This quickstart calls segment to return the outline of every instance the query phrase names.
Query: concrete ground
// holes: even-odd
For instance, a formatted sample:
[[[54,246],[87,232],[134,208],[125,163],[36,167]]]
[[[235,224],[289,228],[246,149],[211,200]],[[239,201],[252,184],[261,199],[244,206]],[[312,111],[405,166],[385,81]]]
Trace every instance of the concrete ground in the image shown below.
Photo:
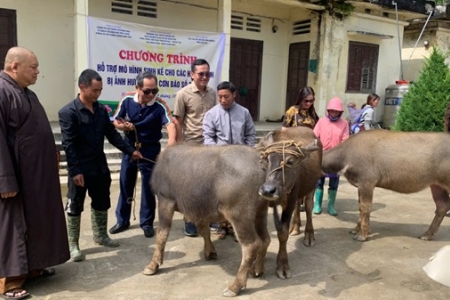
[[[340,185],[336,207],[339,214],[336,218],[327,214],[324,200],[324,214],[312,217],[316,235],[316,245],[310,249],[302,245],[303,235],[291,237],[288,242],[289,261],[293,276],[287,280],[280,280],[275,274],[275,262],[278,244],[270,210],[269,229],[272,239],[266,258],[266,274],[261,278],[249,278],[247,287],[238,297],[242,299],[350,299],[450,299],[450,289],[430,279],[422,269],[432,255],[443,246],[450,244],[450,218],[445,218],[434,241],[426,242],[416,238],[426,231],[434,215],[434,204],[428,190],[412,195],[404,195],[376,188],[372,215],[370,240],[364,243],[354,241],[348,231],[354,227],[358,219],[357,190],[343,179]],[[184,237],[182,216],[177,212],[166,249],[164,263],[159,273],[153,276],[145,276],[140,274],[151,258],[154,248],[155,238],[146,239],[137,221],[131,221],[132,225],[127,231],[114,235],[121,244],[119,248],[104,248],[93,243],[89,208],[87,203],[82,222],[81,247],[86,255],[86,260],[78,263],[71,262],[58,266],[56,276],[27,282],[25,288],[37,299],[114,299],[118,300],[145,299],[222,299],[222,291],[234,278],[241,260],[240,246],[229,237],[225,240],[212,239],[219,254],[217,261],[204,261],[202,254],[203,242],[201,238]],[[118,194],[118,184],[114,182],[111,191],[112,206],[108,228],[115,224],[114,211]]]

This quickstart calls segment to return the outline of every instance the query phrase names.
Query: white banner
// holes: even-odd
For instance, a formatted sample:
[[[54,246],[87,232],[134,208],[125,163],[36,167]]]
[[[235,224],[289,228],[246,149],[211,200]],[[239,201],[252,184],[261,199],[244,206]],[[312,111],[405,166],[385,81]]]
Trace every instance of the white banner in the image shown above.
[[[225,34],[162,28],[117,21],[88,17],[88,35],[89,67],[99,72],[103,79],[103,90],[99,100],[102,103],[107,105],[114,111],[118,102],[125,93],[135,90],[137,73],[148,71],[157,75],[160,92],[158,96],[167,102],[172,110],[177,91],[191,82],[190,71],[191,64],[195,59],[200,58],[207,60],[210,65],[210,70],[212,74],[209,84],[213,89],[219,84],[225,44]]]

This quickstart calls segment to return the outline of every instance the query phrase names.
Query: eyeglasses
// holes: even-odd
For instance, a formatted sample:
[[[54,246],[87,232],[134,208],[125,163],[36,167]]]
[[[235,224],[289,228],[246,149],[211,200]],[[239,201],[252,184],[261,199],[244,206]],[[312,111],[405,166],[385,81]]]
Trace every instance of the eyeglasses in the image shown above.
[[[308,103],[314,103],[315,99],[309,100],[305,100],[307,99],[303,100],[303,102]]]
[[[148,95],[151,93],[151,94],[156,95],[159,91],[159,89],[157,88],[153,88],[155,89],[150,89],[144,90],[140,89],[142,90],[143,94]]]
[[[211,72],[200,72],[195,74],[199,75],[199,77],[206,77],[208,78],[212,75]]]

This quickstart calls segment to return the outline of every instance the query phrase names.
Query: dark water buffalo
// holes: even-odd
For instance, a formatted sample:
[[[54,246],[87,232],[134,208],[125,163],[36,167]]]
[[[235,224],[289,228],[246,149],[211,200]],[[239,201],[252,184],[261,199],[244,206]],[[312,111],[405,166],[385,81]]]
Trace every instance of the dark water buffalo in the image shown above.
[[[280,130],[268,134],[258,145],[263,157],[267,160],[266,182],[260,187],[260,195],[270,201],[270,205],[275,207],[274,214],[278,237],[280,245],[277,260],[277,275],[281,278],[290,278],[291,276],[286,247],[290,229],[289,226],[293,211],[298,203],[297,199],[305,198],[305,209],[307,217],[307,222],[305,228],[305,235],[303,243],[307,246],[313,246],[315,241],[312,220],[313,196],[316,184],[321,175],[322,146],[311,129],[304,127],[293,127]],[[278,216],[276,208],[277,204],[282,207],[281,220]]]
[[[149,275],[155,274],[163,262],[164,250],[171,226],[174,212],[179,211],[184,214],[187,220],[195,222],[198,230],[204,241],[204,256],[206,260],[215,259],[217,254],[210,238],[209,224],[226,220],[231,223],[242,249],[242,260],[235,281],[223,291],[223,296],[235,296],[246,287],[248,275],[256,277],[265,273],[264,260],[270,241],[267,225],[268,202],[259,196],[259,190],[265,179],[264,163],[261,162],[260,153],[254,148],[238,145],[210,147],[181,145],[176,145],[165,149],[159,157],[152,175],[151,184],[158,198],[159,223],[156,241],[156,248],[151,261],[144,270],[144,274]],[[285,163],[296,165],[302,159],[288,154]],[[300,146],[293,151],[301,151],[305,157],[309,155],[309,148]],[[269,161],[274,161],[275,155],[269,154]],[[286,253],[285,242],[283,252]],[[287,169],[285,174],[291,174]],[[272,172],[270,178],[277,172]]]
[[[359,207],[360,213],[357,225],[351,232],[357,241],[366,241],[370,230],[369,222],[374,188],[378,187],[406,194],[418,192],[429,186],[436,206],[435,216],[428,230],[418,238],[429,241],[437,232],[446,213],[450,208],[450,135],[446,133],[398,132],[383,130],[373,130],[359,133],[329,151],[325,151],[322,164],[323,173],[342,173],[351,184],[358,188]]]
[[[210,238],[209,223],[228,220],[233,227],[242,249],[242,261],[234,282],[223,292],[223,296],[236,296],[246,285],[248,274],[258,276],[264,273],[264,259],[271,240],[267,228],[267,202],[261,200],[258,194],[258,189],[264,181],[264,172],[260,164],[260,157],[257,150],[248,146],[239,145],[211,147],[182,145],[176,145],[165,149],[161,154],[156,164],[151,181],[151,185],[158,198],[159,227],[157,231],[156,248],[151,261],[144,270],[144,274],[149,275],[156,273],[159,267],[163,262],[163,253],[171,226],[174,210],[183,213],[186,219],[195,223],[199,233],[204,238],[204,256],[206,260],[217,258],[216,250]]]

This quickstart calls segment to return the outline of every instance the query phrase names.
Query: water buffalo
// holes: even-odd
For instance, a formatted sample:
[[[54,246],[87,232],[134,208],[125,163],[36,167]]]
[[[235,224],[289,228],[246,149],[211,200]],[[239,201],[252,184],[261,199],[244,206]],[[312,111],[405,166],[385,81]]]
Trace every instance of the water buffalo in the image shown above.
[[[322,167],[322,172],[335,174],[339,172],[344,175],[351,184],[358,188],[359,208],[360,213],[357,225],[351,232],[357,241],[366,241],[370,231],[369,222],[374,188],[378,187],[406,194],[418,192],[429,186],[436,206],[435,216],[428,230],[418,238],[429,241],[437,232],[446,213],[450,208],[450,135],[446,133],[398,132],[383,130],[372,130],[358,133],[333,149],[324,152]]]
[[[293,230],[289,228],[290,221],[295,207],[299,205],[298,199],[305,197],[305,209],[307,218],[307,222],[305,228],[304,245],[309,246],[313,246],[315,241],[312,220],[313,196],[317,182],[321,176],[322,145],[316,137],[311,129],[304,127],[295,127],[279,130],[268,134],[258,145],[263,157],[267,160],[266,182],[260,187],[260,195],[270,201],[270,205],[274,207],[275,224],[277,228],[278,239],[280,244],[277,259],[277,274],[279,278],[290,278],[291,275],[286,248],[289,232]],[[281,220],[278,217],[276,206],[279,204],[282,208]],[[295,226],[297,231],[301,220],[298,220]]]
[[[204,256],[206,260],[217,258],[217,254],[210,238],[209,224],[214,222],[229,221],[233,227],[242,250],[242,260],[234,282],[223,291],[223,296],[235,296],[246,287],[248,275],[256,277],[262,275],[265,271],[264,262],[267,249],[270,243],[270,238],[267,227],[268,202],[259,196],[259,190],[265,179],[265,159],[261,160],[260,153],[254,148],[242,145],[216,146],[205,147],[182,144],[166,148],[161,154],[155,166],[151,181],[151,185],[158,199],[159,226],[157,231],[156,246],[152,259],[143,272],[146,276],[155,274],[163,262],[164,250],[171,226],[174,211],[179,211],[184,214],[186,219],[195,223],[201,236],[204,240]],[[297,165],[303,158],[308,156],[310,149],[299,145],[293,150],[286,148],[285,161],[288,167]],[[282,154],[269,154],[269,165],[274,163],[274,157]],[[302,152],[303,157],[293,157],[291,152]],[[286,175],[291,174],[290,168],[285,168]],[[270,178],[278,172],[271,172]],[[285,242],[283,252],[286,253]]]

